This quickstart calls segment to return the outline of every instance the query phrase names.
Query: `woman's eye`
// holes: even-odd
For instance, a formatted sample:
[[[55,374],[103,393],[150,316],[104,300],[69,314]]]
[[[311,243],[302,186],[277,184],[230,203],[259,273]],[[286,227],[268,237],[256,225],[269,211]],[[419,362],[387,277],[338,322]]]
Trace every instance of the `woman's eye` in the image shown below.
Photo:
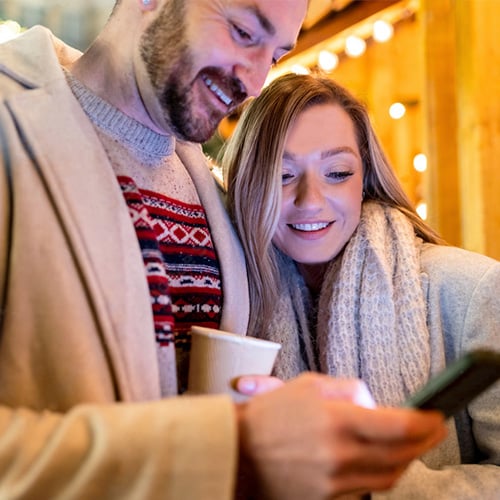
[[[292,174],[288,173],[283,173],[282,176],[282,184],[286,184],[292,181],[294,177]]]
[[[327,174],[327,178],[328,177],[334,180],[340,181],[344,180],[353,175],[353,173],[349,171],[335,171]]]

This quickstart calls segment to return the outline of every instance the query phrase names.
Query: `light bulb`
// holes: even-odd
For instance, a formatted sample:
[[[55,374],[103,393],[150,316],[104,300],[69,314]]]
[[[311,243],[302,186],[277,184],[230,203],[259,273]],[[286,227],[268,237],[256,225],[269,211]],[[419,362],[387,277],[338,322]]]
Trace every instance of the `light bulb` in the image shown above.
[[[373,38],[378,42],[385,42],[391,39],[393,35],[394,31],[393,25],[383,20],[376,20],[373,26]]]
[[[291,72],[292,72],[296,74],[301,74],[303,75],[308,74],[310,73],[309,69],[302,65],[298,64],[294,64],[291,68]]]
[[[389,115],[394,119],[398,119],[402,118],[405,114],[406,113],[406,109],[404,105],[400,102],[396,102],[391,105],[389,109]]]
[[[425,172],[427,169],[427,158],[425,154],[421,153],[418,153],[413,159],[413,165],[415,170],[419,172]]]
[[[357,36],[351,35],[347,37],[345,44],[345,50],[346,54],[352,57],[359,57],[365,52],[366,48],[366,44],[365,40]]]
[[[321,69],[328,72],[333,71],[337,67],[339,60],[337,54],[331,52],[326,50],[321,50],[318,57],[318,64]]]
[[[419,202],[416,208],[416,211],[422,220],[427,220],[428,213],[427,212],[427,205],[425,202],[421,201],[422,202]]]
[[[21,26],[15,21],[10,20],[0,24],[0,43],[5,42],[16,37],[20,34],[21,30]]]

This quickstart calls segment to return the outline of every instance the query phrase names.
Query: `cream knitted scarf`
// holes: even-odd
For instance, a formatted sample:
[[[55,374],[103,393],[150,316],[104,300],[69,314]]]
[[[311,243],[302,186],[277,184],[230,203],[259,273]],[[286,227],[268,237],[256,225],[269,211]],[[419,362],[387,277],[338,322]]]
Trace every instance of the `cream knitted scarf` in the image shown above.
[[[317,325],[314,332],[310,331],[310,300],[307,290],[292,261],[284,256],[280,256],[284,287],[275,313],[263,337],[283,343],[283,347],[276,364],[275,375],[285,379],[295,376],[302,370],[316,370],[340,377],[359,377],[366,382],[377,403],[385,405],[396,405],[428,380],[430,365],[429,335],[426,322],[426,305],[420,281],[420,241],[415,235],[412,226],[401,211],[373,202],[364,202],[360,224],[340,257],[331,263],[325,275],[318,303]]]

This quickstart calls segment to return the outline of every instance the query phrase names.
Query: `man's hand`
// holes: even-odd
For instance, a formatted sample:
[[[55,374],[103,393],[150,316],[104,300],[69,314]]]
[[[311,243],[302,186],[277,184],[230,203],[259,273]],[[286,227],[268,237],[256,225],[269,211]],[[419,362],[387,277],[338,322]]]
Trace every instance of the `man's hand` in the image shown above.
[[[318,374],[304,374],[276,389],[254,397],[237,408],[240,437],[240,461],[248,465],[254,476],[252,483],[258,490],[258,498],[279,499],[325,499],[348,493],[362,494],[366,492],[391,488],[410,462],[438,443],[446,434],[443,417],[437,413],[395,408],[366,409],[354,403],[360,385]]]

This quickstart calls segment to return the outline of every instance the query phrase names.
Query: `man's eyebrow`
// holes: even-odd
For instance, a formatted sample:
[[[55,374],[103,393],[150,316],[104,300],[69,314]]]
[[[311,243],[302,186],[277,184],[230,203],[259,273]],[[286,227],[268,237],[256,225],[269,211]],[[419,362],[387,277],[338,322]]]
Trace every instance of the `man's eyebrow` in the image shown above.
[[[276,29],[267,16],[263,14],[259,7],[254,5],[246,6],[246,10],[250,12],[254,16],[255,16],[259,23],[261,27],[268,35],[273,36],[276,34]],[[289,53],[295,46],[295,44],[290,44],[279,48]]]
[[[339,147],[323,151],[321,151],[319,155],[319,159],[323,159],[345,153],[351,154],[355,156],[359,156],[354,149],[348,146]],[[298,155],[285,151],[284,150],[283,157],[284,160],[295,161],[299,161],[305,156],[311,156],[309,155]]]
[[[264,30],[270,35],[275,35],[276,29],[274,25],[270,21],[267,16],[264,15],[258,6],[254,5],[249,5],[244,8],[248,11],[254,16],[256,17],[259,23]]]

